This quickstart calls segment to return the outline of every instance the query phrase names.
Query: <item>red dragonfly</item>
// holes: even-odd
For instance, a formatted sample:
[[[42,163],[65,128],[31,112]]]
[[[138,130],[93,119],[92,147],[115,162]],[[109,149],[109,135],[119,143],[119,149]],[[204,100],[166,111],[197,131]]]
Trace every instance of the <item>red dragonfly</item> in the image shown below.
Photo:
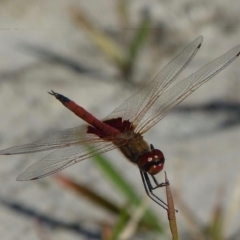
[[[58,149],[44,158],[40,161],[32,165],[16,178],[21,181],[38,179],[57,172],[69,166],[100,153],[103,153],[117,148],[122,152],[125,157],[138,166],[146,193],[150,198],[166,210],[167,206],[152,190],[166,185],[163,183],[158,183],[154,175],[158,173],[163,169],[165,160],[162,152],[150,145],[144,140],[142,135],[162,119],[166,114],[204,83],[210,79],[226,67],[240,55],[240,45],[234,48],[206,65],[199,70],[188,77],[171,86],[170,86],[177,77],[190,62],[201,46],[203,38],[200,36],[192,42],[160,71],[158,75],[150,82],[128,99],[103,120],[99,120],[82,107],[66,97],[53,91],[49,92],[66,107],[87,123],[78,127],[67,129],[53,134],[42,140],[29,144],[13,147],[0,151],[1,155],[8,155],[30,153]]]

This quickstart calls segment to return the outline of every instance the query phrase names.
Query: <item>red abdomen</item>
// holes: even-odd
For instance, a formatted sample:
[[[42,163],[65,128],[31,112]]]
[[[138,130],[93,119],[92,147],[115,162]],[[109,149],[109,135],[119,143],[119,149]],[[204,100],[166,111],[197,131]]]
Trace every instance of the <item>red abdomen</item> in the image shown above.
[[[70,110],[76,115],[85,121],[89,124],[103,133],[107,136],[109,136],[116,135],[120,133],[120,131],[108,125],[94,117],[92,114],[87,111],[82,107],[77,104],[73,101],[62,95],[54,92],[53,90],[50,94],[54,96],[66,107]]]

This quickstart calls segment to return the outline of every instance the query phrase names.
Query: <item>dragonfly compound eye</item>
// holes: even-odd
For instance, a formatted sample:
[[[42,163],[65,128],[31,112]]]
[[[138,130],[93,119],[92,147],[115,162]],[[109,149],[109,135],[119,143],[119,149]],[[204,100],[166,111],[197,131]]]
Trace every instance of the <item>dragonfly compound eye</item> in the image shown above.
[[[165,160],[164,157],[163,153],[160,150],[154,149],[153,150],[145,153],[141,155],[139,159],[138,164],[139,167],[142,171],[147,172],[151,175],[154,175],[158,173],[163,169]]]

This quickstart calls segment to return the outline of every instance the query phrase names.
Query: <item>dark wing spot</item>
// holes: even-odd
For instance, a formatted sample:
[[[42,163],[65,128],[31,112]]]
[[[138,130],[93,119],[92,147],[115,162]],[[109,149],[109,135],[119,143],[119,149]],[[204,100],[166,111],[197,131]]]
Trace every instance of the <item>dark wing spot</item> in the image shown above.
[[[120,131],[120,132],[133,131],[134,129],[133,125],[128,120],[122,121],[122,118],[117,118],[113,119],[109,119],[102,122],[104,123]],[[106,134],[92,126],[88,126],[87,131],[87,133],[94,134],[101,138],[107,137]]]
[[[134,129],[134,125],[133,127],[132,123],[127,120],[122,121],[122,118],[118,117],[120,118],[111,119],[103,121],[108,125],[117,129],[121,132],[129,131],[133,131]]]

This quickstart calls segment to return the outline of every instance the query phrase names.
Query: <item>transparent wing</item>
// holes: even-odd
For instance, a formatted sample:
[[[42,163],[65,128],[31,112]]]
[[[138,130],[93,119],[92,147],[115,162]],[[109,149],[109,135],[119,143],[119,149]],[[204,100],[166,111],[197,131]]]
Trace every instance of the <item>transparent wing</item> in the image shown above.
[[[74,145],[57,150],[51,153],[41,160],[27,168],[24,172],[17,177],[17,181],[22,181],[33,180],[45,177],[52,174],[57,172],[82,160],[92,157],[100,153],[107,152],[117,147],[110,142],[106,142],[100,141],[99,142],[95,142],[90,145],[85,146],[83,145]]]
[[[138,126],[137,125],[151,106],[155,102],[158,97],[176,78],[183,70],[186,67],[197,52],[201,45],[203,38],[200,36],[191,43],[180,53],[162,69],[156,77],[149,83],[147,85],[132,96],[110,114],[104,120],[108,119],[112,119],[120,117],[124,120],[128,120],[133,123],[134,126]]]
[[[87,125],[86,124],[81,126],[60,131],[50,135],[39,141],[32,143],[13,147],[2,150],[0,150],[0,155],[9,155],[20,154],[37,152],[51,150],[59,148],[64,148],[70,146],[70,145],[89,144],[96,142],[103,141],[93,134],[87,134]]]
[[[136,132],[143,133],[145,132],[154,125],[158,122],[173,108],[182,101],[199,87],[218,73],[226,67],[240,55],[240,45],[239,45],[206,65],[199,70],[188,77],[182,80],[170,88],[162,94],[159,94],[157,99],[148,110],[137,126],[135,130]]]
[[[17,146],[6,149],[0,151],[0,154],[5,155],[9,155],[26,153],[30,153],[49,150],[56,149],[59,150],[54,151],[38,162],[32,165],[23,173],[16,179],[20,181],[31,180],[41,178],[59,171],[73,164],[98,154],[106,152],[118,147],[111,142],[111,137],[101,138],[94,134],[87,133],[87,125],[82,125],[82,126],[74,128],[64,130],[53,134],[41,140],[34,143]],[[124,140],[120,142],[124,145]]]

